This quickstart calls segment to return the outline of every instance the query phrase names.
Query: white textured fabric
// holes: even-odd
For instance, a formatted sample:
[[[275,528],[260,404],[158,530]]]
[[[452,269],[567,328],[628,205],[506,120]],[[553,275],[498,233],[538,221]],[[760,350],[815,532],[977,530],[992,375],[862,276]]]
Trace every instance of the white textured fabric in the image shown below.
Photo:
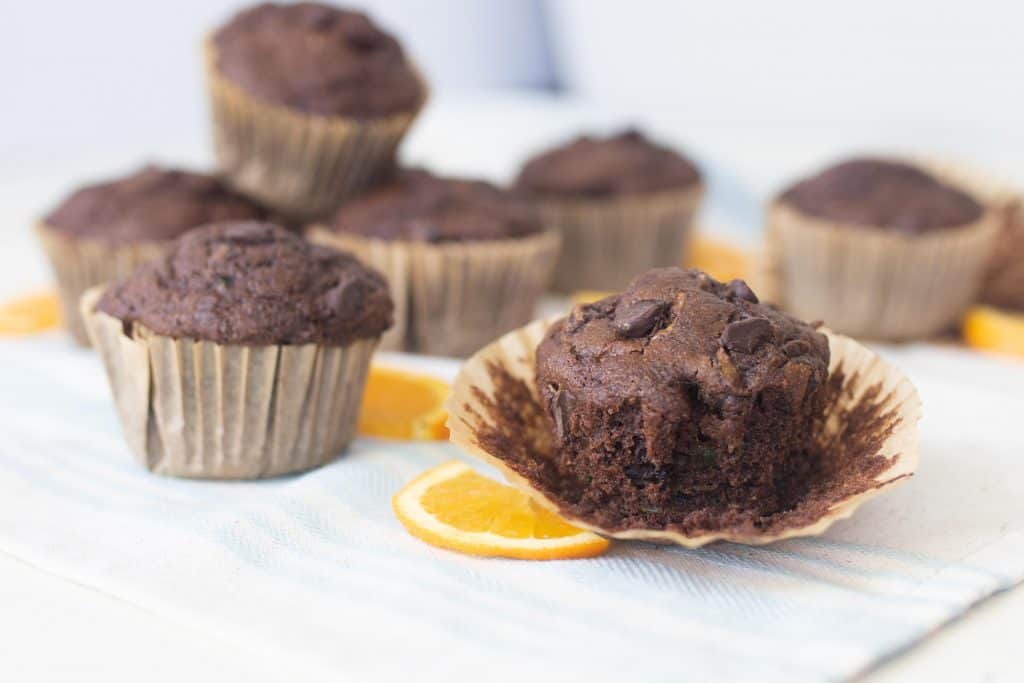
[[[338,462],[308,474],[265,482],[227,483],[174,480],[149,474],[134,464],[121,437],[97,358],[54,336],[0,344],[0,548],[37,566],[249,648],[272,652],[296,669],[296,680],[624,680],[658,681],[744,679],[828,680],[850,676],[917,641],[977,601],[1024,579],[1024,366],[924,346],[885,351],[917,384],[924,402],[921,469],[913,480],[868,504],[823,537],[755,548],[721,544],[695,551],[618,542],[607,555],[592,560],[538,563],[472,558],[428,547],[405,533],[391,512],[390,497],[402,484],[427,467],[460,455],[447,445],[360,441]],[[390,360],[451,376],[454,363],[391,356]]]

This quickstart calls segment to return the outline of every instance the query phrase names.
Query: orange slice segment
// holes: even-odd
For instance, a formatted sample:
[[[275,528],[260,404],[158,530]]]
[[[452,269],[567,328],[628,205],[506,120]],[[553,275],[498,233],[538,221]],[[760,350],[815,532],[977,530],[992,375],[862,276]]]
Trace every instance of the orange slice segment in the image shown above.
[[[963,331],[965,340],[969,346],[979,349],[1024,357],[1024,314],[1007,312],[986,306],[975,306],[970,309],[964,318]]]
[[[611,295],[613,292],[600,291],[596,290],[580,290],[573,292],[570,296],[570,300],[572,304],[587,304],[592,303]]]
[[[698,235],[690,242],[685,263],[687,267],[696,268],[702,270],[720,281],[727,282],[733,279],[742,279],[750,277],[752,266],[752,258],[748,251],[740,247],[725,241],[717,240]]]
[[[19,297],[0,304],[0,335],[23,335],[47,331],[56,327],[59,323],[59,306],[56,294],[52,292],[41,292]]]
[[[461,462],[451,461],[428,470],[403,488],[393,497],[393,508],[398,518],[411,534],[432,545],[472,555],[544,560],[592,557],[602,553],[609,547],[609,541],[593,533],[572,526],[550,511],[538,505],[525,493],[482,476]]]
[[[435,378],[388,367],[373,366],[370,371],[364,392],[358,426],[359,433],[368,436],[412,440],[441,440],[449,438],[445,424],[447,413],[443,405],[450,391],[449,385]]]

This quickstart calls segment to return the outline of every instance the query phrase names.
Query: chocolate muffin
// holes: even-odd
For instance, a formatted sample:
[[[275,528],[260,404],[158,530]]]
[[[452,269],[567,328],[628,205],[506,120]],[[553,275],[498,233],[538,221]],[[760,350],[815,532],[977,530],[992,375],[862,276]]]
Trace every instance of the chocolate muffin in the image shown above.
[[[401,173],[396,182],[378,189],[343,206],[335,215],[332,227],[339,232],[384,240],[421,241],[431,243],[513,239],[537,234],[543,230],[535,212],[524,202],[486,182],[462,179],[442,178],[423,170],[410,170]]]
[[[575,309],[572,315],[552,326],[536,354],[536,381],[551,424],[559,468],[588,482],[575,504],[581,515],[612,527],[707,527],[709,515],[767,516],[791,506],[804,489],[807,471],[814,466],[811,445],[812,425],[822,414],[829,363],[829,341],[812,327],[762,304],[741,279],[723,285],[697,270],[655,269],[636,279],[624,293]]]
[[[393,168],[395,149],[426,98],[426,87],[396,38],[375,25],[365,14],[316,3],[279,4],[265,3],[243,10],[215,32],[207,43],[207,62],[218,163],[234,183],[286,214],[301,218],[321,217]]]
[[[604,138],[585,136],[535,157],[524,165],[515,184],[517,190],[534,200],[547,226],[563,232],[563,248],[554,283],[555,290],[566,292],[581,289],[621,289],[633,276],[651,267],[675,265],[682,260],[694,213],[703,194],[702,178],[693,163],[679,153],[654,143],[635,130]]]
[[[1004,203],[1001,207],[1002,226],[989,264],[980,298],[984,303],[1001,308],[1017,312],[1024,313],[1024,203],[1019,197]]]
[[[906,162],[863,158],[839,163],[783,191],[768,210],[768,253],[773,256],[778,302],[799,318],[823,319],[831,328],[857,336],[894,340],[926,338],[951,328],[978,293],[988,254],[993,246],[997,228],[991,211],[955,180],[956,174]]]
[[[905,163],[872,159],[857,159],[836,164],[808,179],[798,182],[781,195],[782,201],[810,216],[870,228],[879,228],[912,235],[961,226],[977,221],[983,214],[983,206],[967,193],[945,184],[922,170]]]
[[[566,319],[534,321],[487,346],[466,362],[453,383],[448,424],[453,442],[497,467],[515,484],[574,524],[618,538],[669,541],[693,548],[719,539],[753,544],[821,532],[837,519],[847,518],[862,501],[914,472],[918,457],[917,424],[921,403],[906,377],[856,341],[797,320],[761,302],[742,280],[722,283],[697,270],[653,269],[634,280],[625,292],[574,309]]]
[[[390,326],[393,306],[383,277],[348,254],[312,245],[289,231],[261,222],[228,222],[206,225],[183,236],[162,256],[141,266],[123,280],[89,291],[82,299],[82,310],[91,339],[104,360],[129,443],[145,465],[156,472],[189,477],[244,478],[268,476],[314,467],[335,458],[352,437],[370,358],[383,332]]]
[[[351,251],[386,274],[396,306],[396,326],[384,339],[384,347],[451,356],[466,356],[503,333],[532,319],[535,305],[546,285],[558,251],[559,236],[544,229],[532,208],[513,195],[481,181],[438,177],[420,169],[400,173],[394,182],[341,206],[330,225],[313,225],[308,233],[311,241]]]
[[[76,191],[41,220],[37,233],[50,260],[58,282],[64,318],[76,341],[86,345],[87,339],[78,314],[78,302],[83,292],[90,287],[124,276],[140,264],[160,254],[169,242],[194,227],[215,221],[266,218],[267,212],[263,207],[232,189],[215,176],[150,165],[122,178],[86,186]]]

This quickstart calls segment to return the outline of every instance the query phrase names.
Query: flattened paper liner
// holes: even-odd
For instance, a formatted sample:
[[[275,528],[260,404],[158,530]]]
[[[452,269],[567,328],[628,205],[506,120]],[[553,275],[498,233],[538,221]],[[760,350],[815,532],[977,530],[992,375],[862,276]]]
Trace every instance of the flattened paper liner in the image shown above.
[[[830,383],[840,379],[820,429],[838,443],[844,442],[854,416],[874,416],[865,422],[872,431],[872,438],[862,440],[873,450],[862,457],[884,456],[885,466],[870,482],[822,481],[794,510],[782,513],[764,531],[749,528],[723,529],[692,536],[672,529],[604,529],[568,513],[565,506],[540,489],[503,459],[503,453],[482,435],[499,427],[487,404],[496,397],[495,368],[528,387],[537,410],[521,411],[542,413],[534,384],[534,351],[554,319],[536,321],[497,340],[470,358],[458,373],[447,406],[451,440],[470,453],[497,467],[512,483],[575,525],[615,538],[669,542],[692,548],[720,540],[748,544],[762,544],[792,537],[822,534],[835,521],[849,517],[859,505],[888,487],[912,475],[919,461],[917,422],[920,417],[920,402],[915,388],[904,375],[852,339],[826,331],[831,347]],[[550,444],[545,425],[503,431],[503,437],[531,452],[543,453],[545,441]],[[821,513],[808,519],[807,511]],[[824,497],[810,500],[823,492]]]
[[[563,239],[562,250],[555,272],[552,289],[564,293],[582,290],[612,291],[624,289],[635,276],[651,268],[678,265],[684,257],[684,250],[692,230],[694,217],[704,193],[702,184],[697,184],[684,190],[617,199],[574,200],[541,198],[534,201],[543,222],[549,229],[560,231]]]
[[[546,287],[557,258],[560,241],[559,234],[551,232],[515,239],[432,244],[418,241],[383,240],[336,232],[321,226],[313,226],[307,235],[310,241],[354,253],[360,260],[382,272],[388,281],[395,306],[395,326],[383,336],[382,347],[438,355],[465,357],[506,332],[524,324],[533,318],[536,304]]]
[[[138,266],[160,255],[167,246],[162,242],[148,242],[121,244],[65,236],[44,223],[39,223],[34,230],[51,264],[57,283],[62,318],[75,342],[84,346],[89,346],[89,340],[79,312],[79,302],[84,292],[90,288],[126,276]]]
[[[999,211],[985,201],[978,189],[987,181],[958,166],[917,159],[901,160],[919,166],[948,184],[974,194],[986,206],[983,215],[975,222],[962,227],[911,236],[807,216],[777,200],[768,206],[765,254],[773,261],[764,270],[776,280],[768,287],[776,303],[799,318],[822,320],[832,329],[858,337],[899,341],[931,337],[954,327],[965,309],[977,298],[999,229]]]
[[[219,73],[213,41],[208,39],[204,46],[207,85],[210,98],[215,155],[218,167],[235,186],[294,219],[309,219],[325,216],[345,199],[369,186],[393,167],[396,149],[426,100],[426,84],[422,85],[424,96],[413,111],[365,120],[341,117],[311,116],[295,110],[258,101]]]
[[[313,468],[335,459],[352,440],[370,360],[378,339],[359,340],[343,347],[310,345],[234,346],[158,335],[137,324],[129,337],[120,320],[94,310],[104,288],[96,287],[82,296],[81,309],[88,333],[105,366],[126,440],[139,461],[148,469],[159,474],[198,478],[241,479],[268,477]]]

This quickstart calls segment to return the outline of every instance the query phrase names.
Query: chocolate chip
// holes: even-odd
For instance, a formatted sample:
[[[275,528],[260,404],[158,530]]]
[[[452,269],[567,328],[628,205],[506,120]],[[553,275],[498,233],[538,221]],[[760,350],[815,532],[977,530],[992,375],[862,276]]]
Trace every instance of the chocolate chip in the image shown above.
[[[754,303],[759,303],[759,300],[755,293],[751,290],[744,280],[738,279],[733,279],[727,285],[727,297],[733,300],[738,299]]]
[[[668,307],[667,302],[648,300],[639,300],[625,305],[621,305],[615,310],[614,325],[618,333],[628,338],[634,338],[644,336],[653,330]]]
[[[339,282],[324,293],[324,302],[329,310],[334,313],[340,314],[356,303],[353,300],[357,293],[355,280],[347,279]]]
[[[771,334],[771,325],[766,318],[751,317],[730,323],[724,329],[721,336],[722,345],[731,351],[742,353],[752,353],[757,347],[762,342]]]
[[[564,440],[568,430],[572,411],[575,404],[575,397],[569,392],[565,390],[558,390],[555,395],[552,403],[554,408],[553,412],[556,434],[559,440]]]
[[[781,348],[782,352],[787,356],[791,358],[808,354],[811,350],[811,346],[807,341],[800,339],[796,339],[786,342]]]

